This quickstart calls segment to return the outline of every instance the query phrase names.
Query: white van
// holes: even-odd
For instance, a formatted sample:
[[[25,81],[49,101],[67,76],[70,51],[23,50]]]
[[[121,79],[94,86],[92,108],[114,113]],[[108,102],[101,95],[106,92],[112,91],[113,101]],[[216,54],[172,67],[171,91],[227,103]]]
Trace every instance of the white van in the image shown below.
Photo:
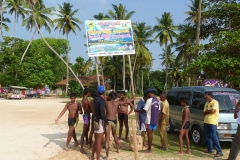
[[[217,127],[217,130],[219,141],[232,141],[236,133],[237,127],[237,123],[235,118],[234,120],[234,112],[235,106],[239,99],[239,92],[233,89],[227,88],[218,87],[200,86],[192,86],[190,87],[175,87],[169,90],[167,97],[170,107],[170,114],[169,125],[166,127],[169,133],[173,132],[175,128],[178,129],[181,127],[182,119],[182,107],[180,104],[180,98],[188,98],[189,102],[190,115],[189,116],[191,124],[189,130],[191,134],[191,138],[193,143],[199,145],[204,145],[206,142],[203,132],[203,122],[204,120],[203,109],[206,102],[205,96],[205,92],[213,92],[213,98],[219,102],[219,123]]]

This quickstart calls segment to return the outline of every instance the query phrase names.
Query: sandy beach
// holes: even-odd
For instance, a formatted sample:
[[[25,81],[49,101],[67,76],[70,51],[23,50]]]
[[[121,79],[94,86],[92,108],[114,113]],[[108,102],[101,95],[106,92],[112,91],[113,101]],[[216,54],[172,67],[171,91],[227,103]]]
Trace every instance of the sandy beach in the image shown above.
[[[67,113],[60,119],[60,123],[57,125],[53,124],[55,119],[63,108],[66,103],[59,103],[62,101],[66,101],[69,99],[60,99],[52,98],[50,99],[36,99],[14,100],[10,100],[0,99],[0,124],[1,130],[0,135],[1,139],[0,152],[0,160],[12,160],[16,159],[23,160],[45,160],[55,155],[64,149],[68,128],[66,122],[67,118]],[[69,145],[73,147],[73,142]]]

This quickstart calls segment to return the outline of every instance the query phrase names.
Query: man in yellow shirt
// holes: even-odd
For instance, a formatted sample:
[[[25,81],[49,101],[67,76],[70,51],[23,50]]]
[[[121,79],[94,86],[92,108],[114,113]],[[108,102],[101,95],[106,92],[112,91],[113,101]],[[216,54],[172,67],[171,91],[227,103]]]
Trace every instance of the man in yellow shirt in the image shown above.
[[[160,134],[161,144],[162,145],[161,148],[163,150],[168,150],[167,133],[166,126],[168,125],[169,117],[169,104],[166,98],[166,94],[165,92],[161,92],[159,96],[160,96],[161,104],[161,110],[159,114],[159,119],[158,126]]]
[[[212,92],[206,92],[205,95],[205,97],[207,101],[205,104],[203,112],[204,116],[205,114],[204,121],[204,132],[207,143],[208,151],[207,149],[206,153],[213,153],[214,151],[213,146],[215,146],[217,153],[213,156],[218,157],[222,157],[223,155],[218,138],[217,133],[218,118],[219,112],[219,104],[214,98],[213,100],[213,96]]]

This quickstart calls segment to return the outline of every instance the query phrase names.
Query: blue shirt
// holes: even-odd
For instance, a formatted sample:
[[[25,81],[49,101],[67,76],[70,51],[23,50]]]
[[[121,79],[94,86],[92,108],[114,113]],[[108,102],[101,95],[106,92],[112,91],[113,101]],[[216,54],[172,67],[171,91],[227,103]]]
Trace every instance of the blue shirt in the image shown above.
[[[145,112],[140,112],[139,115],[140,120],[139,118],[140,122],[141,123],[146,123],[146,121],[147,113]],[[144,107],[146,102],[142,99],[140,99],[140,101],[138,103],[137,110],[142,110]]]

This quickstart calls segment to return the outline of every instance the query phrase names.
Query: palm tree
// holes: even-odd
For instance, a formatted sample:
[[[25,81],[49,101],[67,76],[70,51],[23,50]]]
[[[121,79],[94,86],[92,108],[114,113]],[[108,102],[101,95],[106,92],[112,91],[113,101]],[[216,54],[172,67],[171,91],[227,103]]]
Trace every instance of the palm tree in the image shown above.
[[[158,34],[155,37],[155,39],[159,39],[159,43],[161,47],[164,43],[165,45],[165,58],[168,58],[167,57],[167,50],[168,42],[173,43],[173,37],[177,36],[176,35],[176,33],[174,32],[177,28],[177,27],[173,25],[173,22],[172,17],[168,11],[168,13],[164,12],[162,15],[162,18],[160,19],[156,17],[156,19],[158,23],[153,29]],[[166,76],[165,87],[167,93],[167,87],[168,69],[168,65],[166,65]],[[167,59],[164,61],[166,61],[165,64],[168,64]]]
[[[68,38],[69,34],[71,31],[75,33],[76,35],[76,30],[77,28],[80,32],[81,31],[80,26],[79,28],[78,23],[83,23],[77,18],[73,16],[79,11],[79,9],[73,10],[72,9],[73,5],[72,5],[69,3],[64,2],[62,6],[58,4],[59,7],[58,12],[56,15],[60,18],[58,18],[53,21],[57,23],[57,25],[55,29],[56,31],[58,28],[60,33],[62,30],[63,35],[67,34],[66,35],[68,45],[67,54],[66,53],[67,63],[68,63],[69,44]],[[68,79],[69,73],[67,68],[66,75],[66,79],[67,83],[66,86],[66,94],[67,92],[68,86],[67,88],[68,83]]]
[[[110,16],[106,14],[104,16],[104,14],[100,12],[99,14],[95,14],[93,17],[97,20],[109,20],[110,18]]]
[[[3,6],[2,8],[3,4],[3,0],[0,0],[0,23],[1,21],[0,28],[0,49],[1,51],[1,47],[2,33],[3,19]]]
[[[176,38],[176,42],[171,45],[176,48],[175,49],[175,50],[177,53],[176,61],[180,63],[182,63],[182,67],[183,69],[186,68],[193,59],[196,59],[196,55],[192,50],[192,45],[193,47],[195,43],[196,27],[188,23],[189,24],[179,25],[178,28],[179,33]],[[192,78],[188,77],[188,85],[190,86],[191,79]]]
[[[114,81],[113,86],[115,92],[116,86],[116,82],[119,76],[121,76],[122,71],[121,64],[121,60],[119,56],[107,56],[109,57],[105,57],[105,61],[106,61],[105,63],[104,72],[106,76],[113,78],[113,83]]]
[[[135,26],[133,32],[134,41],[135,49],[136,52],[134,60],[133,72],[134,74],[135,68],[138,68],[135,70],[141,69],[144,67],[149,68],[152,64],[152,58],[151,54],[146,46],[146,44],[150,43],[154,41],[154,40],[150,38],[152,37],[153,33],[151,26],[146,26],[146,23],[144,22],[140,23],[135,23]],[[143,93],[143,83],[142,84],[142,95]],[[143,77],[143,70],[142,71],[142,79]],[[143,80],[141,81],[143,82]]]
[[[129,20],[135,12],[135,11],[128,12],[126,9],[126,6],[123,6],[120,2],[119,6],[112,4],[113,10],[112,12],[112,10],[108,10],[108,13],[112,19],[117,20]],[[125,57],[123,54],[123,70],[122,68],[123,76],[123,88],[125,91]]]
[[[39,1],[40,5],[38,4],[34,4],[34,8],[35,8],[34,12],[34,16],[35,16],[39,29],[42,27],[44,27],[50,34],[51,30],[51,27],[54,27],[53,21],[47,16],[50,15],[51,15],[52,11],[56,10],[55,9],[54,7],[46,8],[42,1]],[[26,28],[28,31],[32,31],[33,28],[35,28],[35,30],[30,41],[21,58],[21,62],[22,62],[30,46],[37,31],[37,28],[34,21],[33,12],[32,14],[31,10],[27,10],[27,12],[29,15],[29,17],[24,20],[23,19],[22,26],[26,26]],[[30,7],[29,4],[28,7]]]
[[[161,64],[163,67],[164,65],[168,67],[172,67],[175,61],[176,55],[174,53],[175,51],[172,52],[171,49],[171,45],[169,45],[167,46],[167,50],[166,52],[164,48],[163,51],[164,52],[158,55],[161,56],[160,59],[163,60]]]
[[[10,23],[11,22],[9,18],[5,18],[5,17],[0,15],[0,19],[2,20],[0,22],[1,22],[1,26],[7,33],[10,30],[8,26],[6,23]],[[6,14],[7,13],[6,11],[2,11],[2,15]],[[2,30],[0,30],[2,36]],[[5,22],[7,22],[5,23]]]
[[[98,81],[98,85],[100,85],[100,82],[98,74],[98,60],[100,61],[102,74],[103,86],[105,86],[104,77],[103,73],[103,69],[104,57],[98,57],[98,58],[97,60],[97,57],[95,57],[95,61],[97,74]],[[93,16],[96,20],[109,20],[110,19],[109,15],[105,14],[104,16],[104,14],[100,12],[100,13]]]
[[[206,0],[190,0],[191,4],[192,5],[186,5],[189,7],[190,11],[187,11],[183,13],[189,15],[185,20],[185,21],[195,24],[199,23],[198,22],[198,17],[199,11],[198,13],[199,8],[199,4],[202,4],[200,5],[201,7],[201,11],[204,12],[207,6]]]
[[[23,19],[25,18],[25,14],[27,14],[27,12],[23,6],[23,0],[7,0],[5,1],[6,7],[5,6],[6,10],[8,7],[9,11],[9,12],[11,15],[14,14],[14,28],[11,36],[14,36],[15,28],[16,30],[16,25],[18,21],[19,16],[21,16],[22,20]]]
[[[84,88],[84,86],[83,85],[76,75],[73,71],[72,69],[59,54],[51,47],[42,34],[41,30],[39,28],[38,24],[36,20],[36,18],[34,14],[34,9],[35,11],[34,4],[38,3],[36,4],[40,5],[42,5],[38,2],[43,0],[24,0],[24,2],[26,2],[30,7],[31,11],[33,15],[33,19],[39,33],[41,37],[44,42],[53,53],[60,59],[61,59],[61,60],[71,72],[76,79],[79,83],[81,86],[83,90]]]

